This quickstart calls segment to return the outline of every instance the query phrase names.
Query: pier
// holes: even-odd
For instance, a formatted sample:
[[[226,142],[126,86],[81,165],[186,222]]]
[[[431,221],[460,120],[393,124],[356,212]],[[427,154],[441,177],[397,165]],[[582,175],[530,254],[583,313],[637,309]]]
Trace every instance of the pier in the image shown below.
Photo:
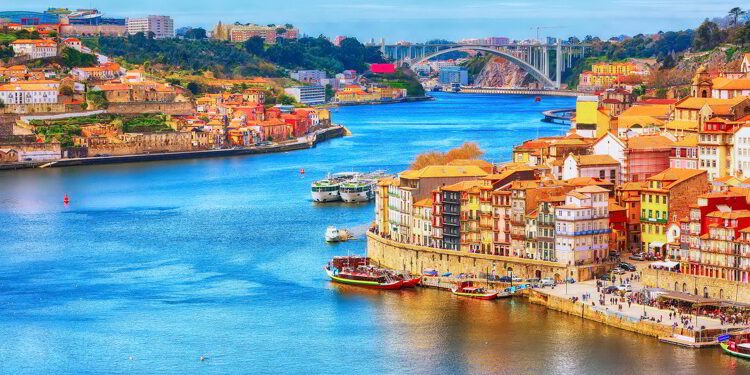
[[[556,109],[545,111],[543,113],[544,117],[542,121],[549,123],[566,124],[570,124],[573,117],[575,113],[575,108],[567,108],[563,109]]]

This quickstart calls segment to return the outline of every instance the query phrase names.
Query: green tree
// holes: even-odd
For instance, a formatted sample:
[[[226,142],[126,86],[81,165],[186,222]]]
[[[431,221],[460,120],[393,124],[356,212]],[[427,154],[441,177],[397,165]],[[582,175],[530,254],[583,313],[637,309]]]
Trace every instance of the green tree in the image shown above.
[[[294,105],[296,102],[295,98],[285,94],[280,94],[277,100],[278,104],[287,105]]]
[[[207,33],[205,29],[201,28],[192,28],[186,31],[184,38],[188,39],[199,40],[207,39]]]
[[[91,104],[94,108],[99,109],[106,109],[108,105],[108,101],[103,91],[87,91],[86,96],[87,102]]]
[[[197,82],[192,81],[188,83],[186,88],[194,95],[196,95],[200,93],[201,92],[200,87]]]
[[[722,40],[722,32],[717,24],[706,19],[695,31],[693,42],[693,48],[700,51],[711,50],[720,44]]]
[[[736,26],[740,17],[746,14],[746,12],[742,10],[742,9],[738,7],[733,7],[728,13],[732,18],[733,22],[732,24]]]
[[[249,53],[256,56],[263,56],[264,52],[264,39],[259,36],[254,36],[245,41],[243,45],[245,50]]]
[[[69,68],[76,67],[90,67],[96,65],[97,61],[96,56],[91,54],[83,53],[77,50],[70,48],[65,47],[62,51],[61,55],[62,61],[64,66]]]

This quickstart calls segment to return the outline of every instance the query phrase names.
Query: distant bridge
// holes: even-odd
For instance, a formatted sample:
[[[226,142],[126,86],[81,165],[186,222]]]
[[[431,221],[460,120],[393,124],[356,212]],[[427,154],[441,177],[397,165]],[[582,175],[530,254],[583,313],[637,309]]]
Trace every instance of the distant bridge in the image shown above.
[[[488,53],[500,56],[523,69],[546,87],[558,89],[561,87],[562,73],[568,70],[576,60],[584,57],[587,45],[581,44],[563,44],[559,38],[555,44],[518,44],[496,45],[466,44],[401,44],[391,45],[381,44],[381,52],[388,58],[397,62],[399,66],[406,64],[410,67],[425,63],[431,59],[447,53],[473,51]]]

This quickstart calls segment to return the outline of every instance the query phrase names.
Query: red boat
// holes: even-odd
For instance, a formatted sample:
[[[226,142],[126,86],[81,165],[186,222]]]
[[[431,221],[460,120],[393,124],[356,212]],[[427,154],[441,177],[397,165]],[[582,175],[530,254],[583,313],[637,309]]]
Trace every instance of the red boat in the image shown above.
[[[415,277],[411,278],[405,278],[403,284],[404,287],[415,287],[420,284],[421,280],[421,277]]]
[[[404,280],[396,279],[384,272],[366,268],[350,268],[340,271],[327,265],[324,269],[328,276],[335,282],[348,285],[359,286],[373,289],[394,290],[401,289],[404,285]]]

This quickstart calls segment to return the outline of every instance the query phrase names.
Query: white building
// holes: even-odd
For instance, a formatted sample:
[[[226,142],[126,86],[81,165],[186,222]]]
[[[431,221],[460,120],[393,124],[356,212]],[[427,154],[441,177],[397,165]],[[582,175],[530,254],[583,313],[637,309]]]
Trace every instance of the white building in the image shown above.
[[[734,134],[733,141],[734,144],[732,149],[731,164],[731,172],[732,170],[737,178],[744,179],[750,177],[750,127],[742,127]]]
[[[609,155],[576,155],[570,154],[564,161],[560,177],[564,180],[581,177],[597,178],[618,185],[622,182],[621,173],[621,164]]]
[[[320,84],[322,80],[326,80],[326,72],[319,70],[301,70],[297,71],[290,72],[290,77],[295,80],[306,83],[311,83]]]
[[[598,186],[592,185],[577,189],[566,194],[565,204],[555,209],[555,246],[558,262],[569,265],[582,265],[593,264],[608,257],[609,218],[608,205],[608,190]]]
[[[54,104],[58,103],[58,86],[53,84],[35,83],[20,83],[16,82],[0,86],[0,102],[6,105],[35,104]]]
[[[11,46],[16,56],[26,55],[33,59],[42,58],[53,57],[57,56],[57,43],[51,40],[35,39],[19,39],[12,42]]]
[[[128,34],[133,35],[141,32],[145,34],[150,32],[154,34],[154,38],[158,39],[169,38],[175,38],[174,24],[173,20],[170,16],[150,15],[149,16],[140,18],[131,18],[127,19],[127,30]]]
[[[625,163],[625,158],[624,151],[626,147],[625,143],[621,139],[610,132],[608,132],[592,145],[592,154],[597,155],[608,155],[621,164],[621,165]]]
[[[285,93],[295,98],[296,101],[302,104],[309,105],[313,105],[324,104],[326,100],[325,95],[325,88],[321,86],[298,86],[287,88],[285,88]]]

